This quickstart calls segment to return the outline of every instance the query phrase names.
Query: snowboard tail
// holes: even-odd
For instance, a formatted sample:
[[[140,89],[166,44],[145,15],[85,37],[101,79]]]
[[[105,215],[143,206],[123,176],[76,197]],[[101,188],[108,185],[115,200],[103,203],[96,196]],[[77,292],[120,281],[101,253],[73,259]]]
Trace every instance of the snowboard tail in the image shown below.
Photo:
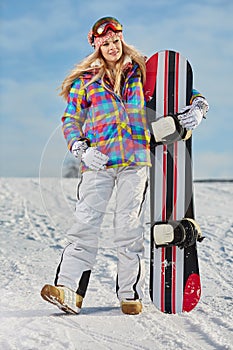
[[[186,140],[177,141],[170,143],[158,143],[153,135],[153,131],[151,127],[151,152],[152,164],[150,175],[151,219],[151,223],[177,221],[186,218],[194,219],[193,181],[192,176],[192,135]],[[150,295],[153,302],[159,310],[165,313],[178,313],[192,310],[199,301],[201,290],[196,241],[192,244],[181,248],[176,245],[165,247],[158,247],[154,239],[154,226],[151,230],[150,291]],[[147,77],[145,91],[147,103],[147,114],[149,125],[154,122],[169,115],[176,115],[182,107],[189,105],[192,95],[192,86],[193,78],[192,69],[188,61],[177,52],[167,50],[156,53],[147,62]]]

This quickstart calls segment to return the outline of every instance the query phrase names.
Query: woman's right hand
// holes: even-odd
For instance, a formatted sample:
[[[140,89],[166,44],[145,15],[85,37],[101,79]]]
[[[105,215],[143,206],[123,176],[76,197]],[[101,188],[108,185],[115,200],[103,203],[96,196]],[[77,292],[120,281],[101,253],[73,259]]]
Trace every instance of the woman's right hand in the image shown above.
[[[87,150],[88,146],[86,142],[87,141],[81,140],[77,141],[76,140],[72,146],[72,147],[71,151],[76,158],[81,158],[81,157],[83,153],[83,152]]]
[[[80,141],[75,141],[72,147],[72,152],[76,158],[80,158],[83,162],[89,169],[94,170],[102,170],[106,168],[106,164],[107,164],[109,157],[104,154],[101,152],[95,147],[90,147],[88,146],[86,141]]]
[[[98,148],[94,147],[88,147],[83,153],[81,157],[82,160],[87,167],[92,170],[104,170],[108,161],[109,157],[101,152],[96,149]]]

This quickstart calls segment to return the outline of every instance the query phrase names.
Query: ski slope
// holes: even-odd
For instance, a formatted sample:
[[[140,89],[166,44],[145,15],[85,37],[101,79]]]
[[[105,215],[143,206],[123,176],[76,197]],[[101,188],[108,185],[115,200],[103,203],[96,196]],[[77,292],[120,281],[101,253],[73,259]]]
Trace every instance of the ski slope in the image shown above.
[[[114,207],[114,196],[109,206],[103,225],[99,243],[100,247],[96,265],[92,276],[81,314],[73,316],[64,314],[51,304],[45,302],[40,296],[40,290],[45,283],[53,283],[55,272],[62,250],[66,243],[65,233],[74,219],[73,214],[76,198],[77,179],[37,178],[2,178],[0,186],[1,216],[0,273],[1,294],[0,303],[0,349],[9,350],[27,350],[31,349],[50,350],[80,350],[123,350],[130,349],[145,350],[154,349],[158,350],[183,349],[188,350],[233,349],[233,296],[232,269],[233,257],[232,253],[233,219],[232,211],[233,183],[195,183],[196,216],[206,238],[198,247],[202,285],[202,297],[200,302],[190,314],[170,315],[161,314],[150,302],[148,290],[148,278],[146,287],[143,313],[135,316],[121,314],[115,292],[116,255],[113,243],[112,214]],[[145,238],[147,275],[149,275],[149,228],[147,225]]]

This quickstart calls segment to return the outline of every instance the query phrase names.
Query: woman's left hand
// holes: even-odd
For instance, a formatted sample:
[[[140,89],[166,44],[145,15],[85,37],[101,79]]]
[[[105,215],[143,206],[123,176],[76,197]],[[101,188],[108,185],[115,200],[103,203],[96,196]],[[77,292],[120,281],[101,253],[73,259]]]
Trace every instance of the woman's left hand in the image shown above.
[[[203,117],[205,116],[208,111],[209,107],[208,103],[205,98],[201,97],[196,97],[193,101],[192,105],[184,107],[180,112],[179,111],[178,117],[180,124],[188,130],[192,130],[196,128],[201,122]]]

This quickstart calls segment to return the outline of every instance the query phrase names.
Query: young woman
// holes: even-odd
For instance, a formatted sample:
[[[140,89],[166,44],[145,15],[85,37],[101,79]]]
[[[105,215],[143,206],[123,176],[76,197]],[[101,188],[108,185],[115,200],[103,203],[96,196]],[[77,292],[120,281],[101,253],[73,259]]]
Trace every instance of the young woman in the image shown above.
[[[150,164],[150,152],[149,147],[150,137],[146,122],[143,86],[145,79],[145,61],[143,56],[123,40],[122,25],[113,17],[104,17],[96,22],[89,33],[88,38],[89,42],[94,48],[94,52],[75,67],[69,76],[63,82],[61,94],[69,102],[62,118],[64,134],[71,152],[82,160],[82,176],[78,189],[78,200],[76,206],[76,222],[68,232],[68,245],[64,250],[57,271],[54,285],[45,285],[41,292],[42,297],[49,302],[56,305],[65,312],[79,313],[85,296],[91,272],[97,255],[98,237],[102,221],[110,198],[116,186],[116,206],[114,224],[118,261],[117,270],[117,293],[123,313],[130,314],[139,314],[142,310],[142,304],[144,277],[143,270],[143,218],[145,197],[147,186],[147,168]],[[190,108],[186,119],[190,120]],[[195,119],[195,113],[191,114],[191,120]]]

